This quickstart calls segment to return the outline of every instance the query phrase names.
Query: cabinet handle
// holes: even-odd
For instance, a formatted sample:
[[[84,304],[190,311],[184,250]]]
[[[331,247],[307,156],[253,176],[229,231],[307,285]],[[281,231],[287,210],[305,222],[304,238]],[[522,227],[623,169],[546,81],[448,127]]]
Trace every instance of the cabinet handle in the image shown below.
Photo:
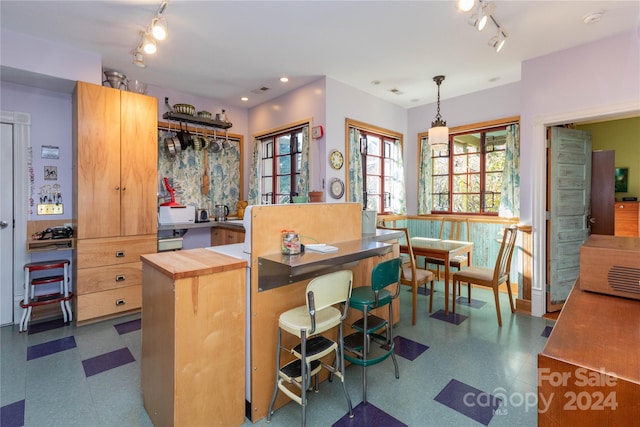
[[[117,306],[121,306],[126,304],[126,300],[124,299],[118,299],[115,301],[115,305]]]
[[[624,205],[620,205],[619,208],[622,209],[624,208]]]
[[[119,191],[120,189],[120,187],[118,186],[114,188],[116,189],[114,190]]]
[[[125,257],[125,251],[116,251],[115,255],[118,259],[119,258]]]
[[[115,279],[116,282],[120,282],[125,281],[126,277],[125,275],[117,275]]]

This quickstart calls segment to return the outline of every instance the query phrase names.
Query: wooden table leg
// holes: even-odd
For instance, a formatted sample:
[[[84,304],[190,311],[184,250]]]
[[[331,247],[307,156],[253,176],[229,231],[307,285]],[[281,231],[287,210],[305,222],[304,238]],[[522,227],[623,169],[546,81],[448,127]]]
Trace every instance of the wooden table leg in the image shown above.
[[[417,286],[412,286],[412,325],[415,325],[416,323],[417,300]]]

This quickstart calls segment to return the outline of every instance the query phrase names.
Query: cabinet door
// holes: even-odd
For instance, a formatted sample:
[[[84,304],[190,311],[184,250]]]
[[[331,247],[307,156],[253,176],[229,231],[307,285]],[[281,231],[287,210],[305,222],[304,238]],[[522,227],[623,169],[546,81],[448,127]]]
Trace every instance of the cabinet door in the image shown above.
[[[149,234],[157,234],[157,194],[158,190],[157,171],[157,98],[121,91],[121,130],[120,141],[121,163],[120,169],[122,186],[120,212],[121,220],[121,235],[125,236]]]
[[[75,95],[76,122],[77,178],[77,209],[75,213],[77,217],[77,237],[81,239],[88,238],[120,236],[120,128],[121,124],[120,107],[120,91],[86,83],[78,82]]]

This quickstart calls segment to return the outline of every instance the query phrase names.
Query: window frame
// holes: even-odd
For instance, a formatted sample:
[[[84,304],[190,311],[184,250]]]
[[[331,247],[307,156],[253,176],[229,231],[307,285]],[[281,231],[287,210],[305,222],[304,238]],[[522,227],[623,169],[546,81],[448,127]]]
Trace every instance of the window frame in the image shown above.
[[[453,144],[454,137],[468,134],[481,133],[481,148],[478,153],[481,155],[480,168],[478,172],[480,179],[480,188],[478,194],[480,198],[480,212],[453,212],[454,194],[461,194],[454,192],[454,163],[449,159],[448,172],[448,204],[449,210],[432,210],[431,213],[435,215],[447,215],[486,216],[497,217],[499,212],[485,212],[485,203],[486,187],[485,176],[487,172],[485,169],[487,153],[485,149],[485,137],[486,133],[498,130],[506,127],[512,124],[519,124],[520,120],[520,116],[514,116],[501,119],[477,123],[450,128],[449,135],[449,145]],[[428,138],[428,131],[418,133],[418,172],[420,169],[420,153],[422,141]],[[432,191],[433,187],[433,174],[432,176],[428,191]],[[425,190],[418,185],[418,193]],[[446,157],[451,158],[448,150]],[[432,154],[431,159],[435,158]],[[473,193],[463,193],[466,194],[475,194]],[[433,198],[437,195],[433,194]]]
[[[292,203],[291,196],[297,194],[298,179],[300,175],[302,158],[302,140],[305,127],[310,127],[310,121],[300,121],[260,135],[256,135],[254,139],[258,140],[262,146],[260,162],[263,162],[271,157],[271,175],[264,175],[265,170],[262,166],[259,179],[263,182],[268,178],[271,178],[271,191],[267,192],[261,192],[260,197],[261,204],[279,204]],[[278,180],[282,177],[289,177],[290,181],[290,194],[278,193]],[[286,137],[290,137],[289,153],[278,153],[278,138]],[[279,164],[278,159],[286,156],[290,157],[289,163],[290,171],[288,174],[279,173]],[[271,156],[265,148],[271,143]],[[284,200],[288,195],[288,200]]]
[[[346,159],[346,170],[350,171],[349,161],[350,155],[349,151],[350,141],[350,129],[353,128],[359,131],[361,135],[372,135],[379,138],[381,145],[380,156],[375,156],[380,159],[380,193],[375,193],[379,199],[381,209],[377,211],[379,215],[389,215],[393,214],[391,208],[392,204],[390,198],[388,209],[385,209],[385,174],[384,174],[386,154],[385,146],[385,141],[398,141],[405,169],[407,164],[404,160],[404,148],[403,135],[400,133],[372,125],[350,119],[346,119],[345,133]],[[364,192],[368,198],[367,185],[367,175],[373,176],[373,174],[367,174],[367,165],[366,156],[362,159],[363,169],[363,182]],[[347,172],[347,181],[346,186],[347,190],[346,199],[351,201],[349,175]],[[370,208],[367,202],[367,209],[371,209]],[[389,197],[392,197],[391,192]]]

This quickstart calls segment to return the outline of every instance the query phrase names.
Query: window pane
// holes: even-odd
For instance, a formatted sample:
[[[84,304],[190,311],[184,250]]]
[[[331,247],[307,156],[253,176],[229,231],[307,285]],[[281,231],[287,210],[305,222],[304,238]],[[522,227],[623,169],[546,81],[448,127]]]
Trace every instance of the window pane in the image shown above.
[[[449,158],[447,157],[440,157],[436,158],[433,158],[433,175],[447,175],[448,173],[449,162]]]
[[[279,176],[277,179],[277,193],[289,195],[291,191],[291,177],[288,175],[284,176]]]
[[[367,135],[367,154],[378,156],[382,156],[381,149],[381,143],[380,139],[376,136],[371,135]]]
[[[262,175],[266,177],[268,176],[269,177],[273,175],[273,160],[271,159],[265,159],[261,162],[263,167]]]
[[[288,154],[287,156],[282,156],[277,158],[278,164],[278,172],[277,170],[278,175],[285,174],[290,174],[291,172],[291,158]]]
[[[453,194],[453,212],[480,212],[480,198],[479,194]]]
[[[282,136],[278,137],[277,141],[278,145],[278,149],[277,153],[278,155],[285,154],[290,154],[291,150],[290,141],[290,136],[288,135],[284,135],[286,136]]]
[[[367,185],[366,190],[367,188],[367,193],[374,194],[379,194],[381,191],[381,181],[380,177],[368,175],[366,179],[367,179],[366,183]]]
[[[501,196],[500,192],[486,192],[484,198],[485,212],[498,212]]]
[[[480,133],[475,133],[471,134],[468,134],[456,136],[454,138],[454,154],[480,153],[481,135]]]
[[[375,210],[379,212],[381,212],[380,196],[374,195],[368,195],[367,198],[367,207],[366,205],[367,210]]]
[[[269,193],[273,191],[272,184],[272,179],[270,178],[263,178],[262,183],[262,189],[264,193]]]
[[[505,151],[496,151],[487,153],[486,158],[486,163],[485,167],[486,171],[503,171],[504,169],[505,155]]]
[[[367,156],[367,161],[366,159],[367,164],[366,171],[367,169],[367,174],[373,174],[380,175],[382,170],[381,167],[381,157]]]
[[[449,209],[449,194],[450,193],[446,192],[445,193],[435,194],[433,196],[433,210],[436,211],[448,211]]]
[[[503,177],[502,171],[498,173],[490,173],[486,174],[485,179],[485,190],[487,191],[500,192],[502,184],[502,175]]]
[[[439,176],[437,177],[433,177],[433,192],[436,193],[448,193],[449,190],[448,185],[448,177],[446,176]]]

